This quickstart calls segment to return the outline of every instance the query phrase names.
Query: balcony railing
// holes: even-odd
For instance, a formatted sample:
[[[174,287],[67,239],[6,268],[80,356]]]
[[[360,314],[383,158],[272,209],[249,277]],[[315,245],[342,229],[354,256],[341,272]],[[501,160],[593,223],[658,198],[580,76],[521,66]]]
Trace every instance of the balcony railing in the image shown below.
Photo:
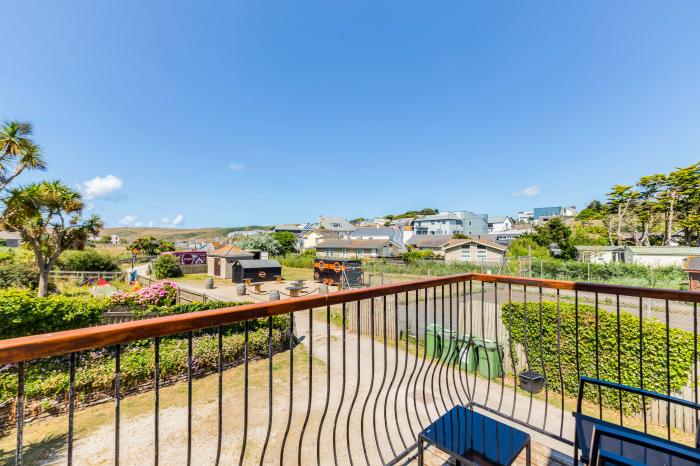
[[[16,375],[17,388],[12,429],[5,433],[16,437],[15,463],[32,462],[25,454],[24,430],[39,420],[27,420],[29,397],[25,391],[26,372],[38,361],[66,364],[69,382],[66,395],[65,442],[51,445],[55,462],[78,463],[107,460],[84,445],[94,440],[76,434],[75,421],[81,397],[76,388],[76,375],[86,354],[98,350],[113,361],[114,432],[105,448],[114,464],[169,464],[175,460],[189,464],[404,464],[415,458],[417,433],[453,406],[469,404],[528,429],[539,441],[570,454],[574,436],[571,414],[579,377],[588,375],[698,401],[697,313],[700,293],[611,285],[544,280],[473,273],[458,275],[110,325],[0,341],[0,366],[9,364]],[[696,413],[678,411],[648,400],[637,401],[600,390],[587,394],[588,408],[602,417],[645,430],[663,430],[667,436],[693,437],[697,423]],[[148,431],[133,431],[133,417],[124,418],[122,404],[127,393],[122,380],[122,358],[135,344],[152,352],[145,391],[153,394]],[[176,337],[186,346],[186,408],[184,425],[163,422],[162,343]],[[208,371],[192,362],[202,334],[214,342],[216,381],[210,393],[196,397],[215,397],[211,416],[195,399],[193,388]],[[232,333],[243,337],[243,355],[238,361],[228,359],[223,339]],[[528,373],[543,382],[542,391],[526,390]],[[254,330],[266,334],[265,348],[250,340]]]

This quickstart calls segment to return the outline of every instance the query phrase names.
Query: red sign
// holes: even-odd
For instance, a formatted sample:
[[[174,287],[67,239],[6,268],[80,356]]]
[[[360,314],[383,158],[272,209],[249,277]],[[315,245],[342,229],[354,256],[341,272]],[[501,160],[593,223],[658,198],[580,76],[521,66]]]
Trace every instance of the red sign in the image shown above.
[[[205,251],[177,251],[167,253],[175,256],[179,258],[180,265],[189,265],[206,264],[207,254]]]

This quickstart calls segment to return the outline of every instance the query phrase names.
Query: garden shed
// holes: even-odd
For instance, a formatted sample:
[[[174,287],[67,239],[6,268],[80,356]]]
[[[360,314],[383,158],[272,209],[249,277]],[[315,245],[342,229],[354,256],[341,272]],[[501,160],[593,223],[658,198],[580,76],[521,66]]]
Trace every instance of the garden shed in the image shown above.
[[[227,279],[233,278],[233,264],[239,260],[254,259],[256,254],[231,245],[227,245],[207,254],[207,274],[211,276]]]
[[[249,259],[247,260],[238,260],[233,265],[233,281],[237,283],[243,283],[245,279],[249,279],[253,282],[269,281],[274,280],[276,276],[281,275],[281,266],[277,261],[260,259],[256,260]]]

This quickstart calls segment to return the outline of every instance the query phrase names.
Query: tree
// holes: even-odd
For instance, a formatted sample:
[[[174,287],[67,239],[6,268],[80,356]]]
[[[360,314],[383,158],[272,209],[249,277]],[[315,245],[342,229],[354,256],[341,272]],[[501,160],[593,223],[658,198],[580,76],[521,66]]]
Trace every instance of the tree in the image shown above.
[[[141,237],[132,242],[130,246],[131,249],[137,248],[142,253],[150,256],[159,254],[163,252],[172,251],[176,250],[173,242],[158,239],[152,236],[147,237]]]
[[[58,181],[45,181],[9,190],[8,198],[4,199],[5,210],[0,218],[0,223],[6,230],[20,233],[22,240],[30,245],[34,252],[39,273],[38,296],[42,297],[48,294],[49,274],[62,252],[77,241],[84,240],[90,235],[96,235],[103,226],[102,221],[96,215],[83,220],[84,203],[79,193]]]
[[[541,226],[535,226],[535,233],[531,235],[532,239],[540,246],[548,248],[552,256],[562,259],[573,259],[576,251],[571,241],[571,229],[558,217],[554,217]]]
[[[258,250],[266,252],[271,255],[278,255],[282,254],[282,249],[280,244],[271,234],[263,234],[259,235],[252,235],[244,238],[237,242],[237,246],[246,250]]]
[[[281,254],[285,255],[288,253],[292,253],[296,251],[297,247],[297,238],[292,232],[277,232],[272,235],[275,240],[280,244]]]
[[[608,234],[610,245],[614,245],[614,241],[619,245],[622,245],[622,231],[623,225],[628,218],[628,214],[633,203],[639,194],[630,186],[626,185],[614,185],[612,189],[608,194],[608,204],[609,208],[608,223]],[[613,238],[613,229],[615,232],[615,241]]]
[[[41,170],[45,168],[45,163],[40,148],[29,137],[33,131],[32,124],[25,122],[21,122],[14,121],[4,123],[0,129],[0,191],[4,191],[12,181],[14,181],[23,171],[31,169],[37,169]]]
[[[161,255],[153,261],[153,274],[156,279],[173,278],[182,276],[182,271],[181,271],[178,259],[172,255]]]

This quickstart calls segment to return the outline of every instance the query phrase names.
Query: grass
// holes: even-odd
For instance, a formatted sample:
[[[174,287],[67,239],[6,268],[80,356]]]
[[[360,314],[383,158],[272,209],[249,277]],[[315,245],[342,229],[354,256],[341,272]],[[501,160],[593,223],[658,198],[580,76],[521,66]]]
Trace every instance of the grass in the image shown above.
[[[55,460],[65,451],[67,435],[68,415],[59,415],[37,419],[24,425],[24,463],[35,464]],[[89,436],[105,425],[114,425],[114,402],[110,401],[75,411],[74,434],[76,441]],[[151,416],[153,412],[154,393],[150,391],[121,399],[121,422],[125,424],[141,416]],[[193,398],[196,406],[217,402],[218,384],[218,374],[213,374],[193,381]],[[160,411],[170,408],[187,407],[187,382],[183,381],[160,389]],[[243,393],[244,367],[240,365],[223,372],[224,397],[232,393]],[[268,368],[267,359],[249,362],[249,383],[252,390],[267,387]],[[0,464],[14,464],[16,433],[14,429],[4,433],[0,440]],[[273,373],[278,384],[288,380],[289,366],[289,352],[273,355]],[[301,344],[294,348],[294,364],[295,372],[302,373],[308,366],[309,354]],[[314,358],[314,367],[323,367],[324,363]]]

